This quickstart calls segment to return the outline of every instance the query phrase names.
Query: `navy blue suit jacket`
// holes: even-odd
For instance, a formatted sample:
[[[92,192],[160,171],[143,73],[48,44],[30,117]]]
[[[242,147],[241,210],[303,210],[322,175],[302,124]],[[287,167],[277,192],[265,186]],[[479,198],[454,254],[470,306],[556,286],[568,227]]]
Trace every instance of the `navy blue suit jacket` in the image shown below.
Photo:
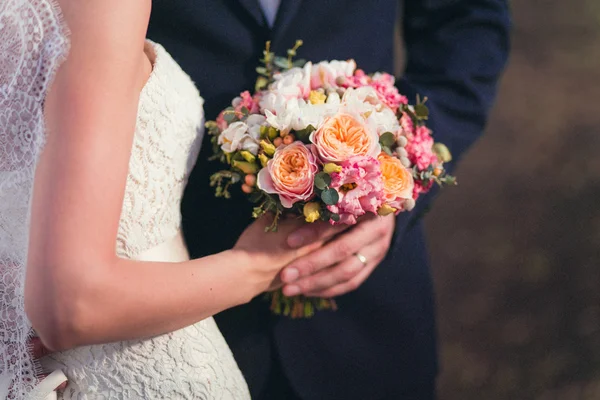
[[[266,40],[271,40],[275,51],[283,55],[299,38],[304,41],[298,56],[312,61],[353,58],[365,72],[393,71],[394,29],[400,14],[406,51],[406,70],[397,85],[412,103],[417,93],[428,96],[431,115],[429,124],[438,140],[448,145],[456,160],[481,134],[496,91],[497,80],[506,62],[509,44],[509,14],[506,0],[406,0],[401,14],[402,3],[394,0],[283,0],[273,29],[267,26],[257,0],[154,0],[148,37],[164,45],[196,83],[204,98],[207,118],[213,119],[240,91],[253,88],[256,76],[255,70]],[[421,225],[409,221],[428,205],[432,195],[420,199],[415,212],[398,216],[395,236],[387,258],[359,289],[338,299],[339,312],[321,312],[310,320],[293,320],[271,316],[267,304],[257,300],[217,315],[216,319],[245,375],[254,396],[258,396],[266,382],[273,359],[278,361],[296,392],[306,399],[397,399],[412,387],[433,382],[437,372],[434,304],[425,243]],[[207,138],[186,190],[182,207],[184,232],[192,257],[200,257],[230,248],[250,221],[251,205],[239,192],[232,200],[215,199],[208,177],[220,166],[207,162],[211,149]]]

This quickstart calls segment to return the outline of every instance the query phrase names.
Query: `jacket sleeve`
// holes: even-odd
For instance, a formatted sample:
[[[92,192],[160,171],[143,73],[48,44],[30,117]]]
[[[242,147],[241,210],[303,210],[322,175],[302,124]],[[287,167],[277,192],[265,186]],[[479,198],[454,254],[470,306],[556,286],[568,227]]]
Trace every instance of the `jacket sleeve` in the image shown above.
[[[510,39],[510,16],[507,0],[407,0],[405,4],[402,23],[406,54],[406,66],[404,75],[398,82],[399,91],[408,97],[410,103],[414,103],[417,94],[428,97],[427,105],[430,110],[428,126],[432,129],[435,141],[445,143],[452,152],[453,161],[446,165],[450,173],[465,150],[482,134],[497,91],[497,84],[508,58]],[[397,217],[396,236],[402,236],[406,229],[429,208],[437,190],[433,188],[429,193],[420,197],[414,210],[409,213],[402,213]]]

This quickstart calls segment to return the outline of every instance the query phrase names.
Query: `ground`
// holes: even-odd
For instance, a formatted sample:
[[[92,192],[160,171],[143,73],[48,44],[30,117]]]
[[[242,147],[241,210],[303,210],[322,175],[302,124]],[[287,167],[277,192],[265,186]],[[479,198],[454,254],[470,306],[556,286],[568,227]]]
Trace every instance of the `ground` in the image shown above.
[[[445,189],[426,220],[429,235],[437,297],[441,350],[440,400],[553,399],[600,399],[600,8],[600,0],[536,0],[512,2],[514,25],[512,54],[486,134],[464,158],[457,172],[460,187]]]

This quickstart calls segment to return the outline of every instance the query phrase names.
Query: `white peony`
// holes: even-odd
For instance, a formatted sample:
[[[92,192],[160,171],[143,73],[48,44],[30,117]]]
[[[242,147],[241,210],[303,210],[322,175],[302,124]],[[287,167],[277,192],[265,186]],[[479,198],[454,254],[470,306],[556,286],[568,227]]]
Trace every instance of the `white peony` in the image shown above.
[[[376,132],[379,136],[386,132],[390,132],[395,133],[400,129],[400,125],[393,111],[381,103],[375,90],[370,87],[363,87],[356,89],[349,88],[344,94],[342,99],[341,112],[362,118],[369,130]]]
[[[323,61],[311,67],[311,88],[328,87],[336,87],[338,86],[336,82],[337,78],[342,77],[350,77],[353,75],[356,68],[356,64],[354,60],[343,61],[335,60],[331,61]]]
[[[305,98],[309,95],[311,88],[311,71],[312,65],[309,61],[303,68],[295,67],[287,71],[274,75],[275,80],[270,89],[280,95],[287,99],[296,98]]]
[[[383,107],[381,111],[378,111],[371,114],[367,119],[375,125],[379,136],[386,132],[391,132],[395,134],[400,129],[400,125],[397,119],[395,113],[391,109],[387,107]]]
[[[273,91],[269,91],[264,93],[261,97],[259,102],[260,110],[264,113],[267,109],[273,113],[277,113],[277,110],[281,110],[284,109],[287,102],[287,99],[283,96]]]

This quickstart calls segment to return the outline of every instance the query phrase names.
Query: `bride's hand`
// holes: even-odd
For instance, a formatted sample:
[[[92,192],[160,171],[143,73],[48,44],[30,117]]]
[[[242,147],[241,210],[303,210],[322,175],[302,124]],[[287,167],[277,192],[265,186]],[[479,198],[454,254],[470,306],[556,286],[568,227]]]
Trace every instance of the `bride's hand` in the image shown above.
[[[278,224],[277,232],[264,232],[272,223],[273,217],[270,213],[253,222],[243,233],[232,250],[242,253],[249,258],[249,262],[244,264],[249,265],[251,270],[247,271],[252,283],[256,285],[258,294],[265,291],[273,290],[281,286],[281,281],[279,276],[281,269],[297,258],[307,254],[321,246],[324,241],[315,241],[303,247],[293,248],[287,243],[287,237],[307,223],[301,218],[289,217],[281,219]]]

